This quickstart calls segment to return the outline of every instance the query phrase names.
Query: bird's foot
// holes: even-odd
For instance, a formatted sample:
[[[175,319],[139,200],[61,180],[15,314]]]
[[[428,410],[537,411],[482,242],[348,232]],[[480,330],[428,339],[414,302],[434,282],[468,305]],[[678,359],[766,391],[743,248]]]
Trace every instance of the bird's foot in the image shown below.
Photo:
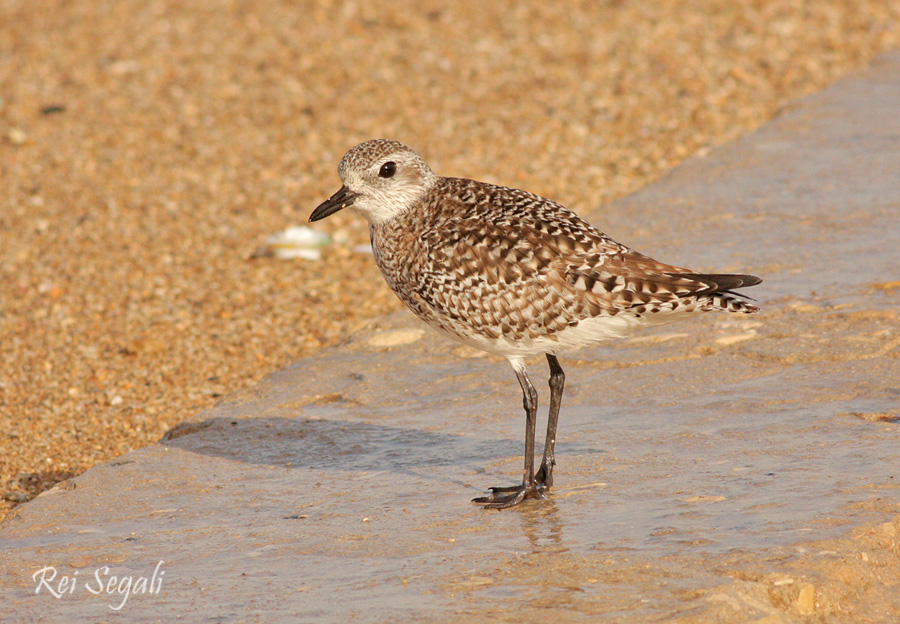
[[[537,484],[521,484],[517,486],[499,487],[494,487],[490,488],[491,492],[488,496],[473,498],[472,502],[482,505],[485,509],[500,509],[512,507],[521,503],[528,498],[542,500],[546,499],[545,494]]]
[[[538,488],[546,491],[550,489],[553,483],[552,468],[552,463],[548,468],[548,464],[542,463],[539,469],[535,475],[535,481]]]

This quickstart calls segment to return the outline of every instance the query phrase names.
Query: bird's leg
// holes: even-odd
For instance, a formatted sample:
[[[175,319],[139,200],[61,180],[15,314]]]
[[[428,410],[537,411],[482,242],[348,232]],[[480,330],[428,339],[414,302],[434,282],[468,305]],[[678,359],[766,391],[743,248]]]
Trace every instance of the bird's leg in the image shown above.
[[[550,353],[546,354],[550,370],[549,386],[551,391],[548,421],[545,443],[541,465],[535,477],[536,484],[540,489],[548,490],[553,484],[552,471],[556,463],[554,454],[558,421],[565,380],[564,372],[555,356]]]
[[[523,473],[523,481],[520,486],[491,488],[491,495],[475,498],[473,502],[481,504],[486,508],[504,508],[511,507],[520,503],[527,498],[543,498],[536,485],[534,475],[534,447],[537,404],[537,393],[526,373],[524,366],[516,366],[515,371],[523,392],[523,405],[526,415],[525,453]]]

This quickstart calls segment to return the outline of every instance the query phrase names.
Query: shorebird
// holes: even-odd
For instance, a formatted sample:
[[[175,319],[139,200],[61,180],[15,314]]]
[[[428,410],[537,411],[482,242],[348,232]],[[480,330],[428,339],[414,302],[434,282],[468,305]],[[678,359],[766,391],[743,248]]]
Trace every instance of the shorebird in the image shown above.
[[[750,314],[759,310],[734,290],[762,282],[752,275],[700,273],[656,261],[611,239],[564,206],[529,192],[466,179],[438,176],[415,151],[396,141],[377,139],[356,145],[342,158],[338,171],[343,187],[313,211],[308,221],[317,221],[347,207],[367,219],[375,260],[389,286],[420,319],[460,342],[508,359],[523,391],[526,426],[523,477],[521,485],[490,488],[490,495],[472,499],[487,508],[509,508],[527,499],[543,499],[553,483],[554,453],[565,375],[556,355],[600,341],[627,336],[637,328],[661,325],[713,310]],[[537,393],[526,372],[525,358],[544,353],[549,365],[550,398],[548,424],[541,465],[534,471],[534,454]]]

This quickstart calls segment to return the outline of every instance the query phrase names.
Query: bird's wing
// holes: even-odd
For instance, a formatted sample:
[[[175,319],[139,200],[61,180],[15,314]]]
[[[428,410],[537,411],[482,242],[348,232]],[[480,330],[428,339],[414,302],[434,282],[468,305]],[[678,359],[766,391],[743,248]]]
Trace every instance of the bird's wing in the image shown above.
[[[759,283],[753,276],[703,274],[657,261],[616,242],[563,206],[527,192],[481,184],[477,190],[486,194],[475,201],[444,199],[442,226],[433,228],[425,244],[430,256],[428,281],[438,281],[455,309],[467,308],[488,323],[500,326],[513,321],[522,329],[538,327],[541,333],[549,333],[588,317],[615,313],[650,303],[664,303],[684,298],[729,293],[734,289]]]

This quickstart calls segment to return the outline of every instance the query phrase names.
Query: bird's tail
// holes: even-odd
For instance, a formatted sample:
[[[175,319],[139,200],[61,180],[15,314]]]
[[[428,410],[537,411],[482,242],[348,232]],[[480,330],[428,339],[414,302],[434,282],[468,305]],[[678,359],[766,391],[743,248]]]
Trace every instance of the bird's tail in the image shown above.
[[[690,278],[703,282],[707,285],[707,289],[697,292],[699,302],[708,310],[721,310],[730,312],[750,314],[758,312],[760,308],[748,302],[753,300],[742,293],[735,292],[736,289],[753,286],[762,282],[761,278],[751,275],[729,274],[690,274]]]

